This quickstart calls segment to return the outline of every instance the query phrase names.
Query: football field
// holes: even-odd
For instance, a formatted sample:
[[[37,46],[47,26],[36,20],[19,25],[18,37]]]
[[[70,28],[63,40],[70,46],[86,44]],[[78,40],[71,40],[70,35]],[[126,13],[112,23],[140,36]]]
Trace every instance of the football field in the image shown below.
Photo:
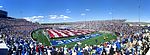
[[[98,33],[101,35],[99,36],[95,36],[97,37],[90,38],[83,40],[75,42],[72,42],[65,44],[54,45],[57,47],[61,47],[66,45],[68,47],[72,47],[79,42],[81,43],[81,47],[84,47],[86,45],[84,44],[89,45],[98,45],[104,42],[114,39],[116,39],[116,36],[112,34],[108,33],[96,32],[92,33],[93,34]],[[52,41],[62,40],[66,40],[78,37],[76,36],[75,36],[64,38],[52,38],[54,39],[50,38],[49,39],[49,35],[45,33],[44,34],[42,29],[39,30],[37,30],[32,33],[32,37],[34,40],[39,42],[43,44],[44,45],[51,46],[52,45],[51,41],[54,40]],[[105,40],[104,41],[104,39],[105,39]]]

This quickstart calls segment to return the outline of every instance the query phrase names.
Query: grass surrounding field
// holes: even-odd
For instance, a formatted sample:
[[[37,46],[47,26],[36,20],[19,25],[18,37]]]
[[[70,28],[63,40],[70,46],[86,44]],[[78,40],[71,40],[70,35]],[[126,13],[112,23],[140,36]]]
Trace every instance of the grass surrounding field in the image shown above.
[[[44,45],[46,45],[50,46],[50,43],[47,38],[42,32],[42,30],[39,30],[33,33],[32,34],[33,39],[37,39],[36,40]]]
[[[104,42],[114,39],[116,39],[116,36],[113,35],[108,33],[101,33],[101,36],[99,36],[92,38],[81,41],[80,40],[81,44],[82,42],[81,47],[84,47],[86,45],[84,44],[91,45],[97,45]],[[34,39],[35,39],[45,45],[51,45],[47,38],[42,32],[42,30],[38,30],[36,31],[32,34],[33,38]],[[72,47],[76,44],[78,43],[76,42],[72,42],[72,43],[55,46],[58,47],[65,46],[66,45],[68,47]],[[60,38],[61,40],[64,39],[68,39],[73,38],[75,37],[71,37],[69,38]],[[52,40],[60,40],[58,38],[56,39],[49,39]],[[104,37],[109,37],[105,40],[104,41]],[[97,38],[97,42],[95,41]]]

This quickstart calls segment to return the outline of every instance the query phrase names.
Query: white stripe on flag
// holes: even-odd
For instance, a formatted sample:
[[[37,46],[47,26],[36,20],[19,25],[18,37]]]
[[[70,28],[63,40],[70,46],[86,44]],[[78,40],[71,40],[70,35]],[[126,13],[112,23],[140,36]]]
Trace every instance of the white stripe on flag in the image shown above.
[[[75,34],[69,31],[67,31],[69,35],[74,36]]]
[[[59,37],[59,35],[52,30],[50,30],[51,34],[52,32],[54,36],[55,34],[55,37]]]
[[[60,31],[56,30],[55,31],[61,34],[62,36],[63,34],[63,38],[65,36],[69,36],[65,34]]]

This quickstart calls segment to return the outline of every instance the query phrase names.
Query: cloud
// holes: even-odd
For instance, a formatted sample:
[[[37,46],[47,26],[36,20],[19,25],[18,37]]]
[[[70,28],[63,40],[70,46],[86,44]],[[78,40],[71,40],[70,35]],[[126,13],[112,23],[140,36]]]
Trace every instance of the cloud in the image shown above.
[[[0,8],[3,8],[3,6],[0,6]]]
[[[65,20],[67,19],[62,19]]]
[[[49,15],[45,16],[34,16],[28,17],[24,17],[22,18],[28,20],[26,21],[39,22],[44,22],[46,20],[66,20],[70,18],[69,16],[63,15]],[[49,18],[47,19],[44,18]]]
[[[41,20],[45,17],[43,16],[34,16],[30,17],[22,17],[28,21],[36,22]]]
[[[85,9],[85,11],[90,11],[90,9]]]
[[[24,17],[22,18],[28,20],[26,21],[31,21],[31,18],[27,17]]]
[[[49,15],[49,18],[52,19],[57,19],[57,15]]]
[[[49,15],[48,18],[51,19],[58,19],[56,20],[61,19],[65,20],[71,18],[69,16],[63,15]]]
[[[67,13],[71,13],[70,9],[66,9],[65,13],[66,12]]]
[[[62,18],[67,19],[71,17],[68,16],[62,15],[61,14],[59,18]]]
[[[83,16],[87,15],[84,13],[79,14],[82,16]]]
[[[71,9],[67,9],[65,10],[69,10]]]
[[[107,13],[110,14],[112,14],[112,12]]]
[[[30,18],[36,19],[43,18],[44,18],[44,16],[34,16]]]

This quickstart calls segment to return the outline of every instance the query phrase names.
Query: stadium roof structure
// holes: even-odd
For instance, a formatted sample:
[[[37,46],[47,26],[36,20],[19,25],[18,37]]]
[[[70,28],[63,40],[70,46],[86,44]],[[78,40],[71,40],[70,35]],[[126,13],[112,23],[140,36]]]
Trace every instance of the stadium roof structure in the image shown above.
[[[0,10],[0,17],[4,18],[7,17],[7,13],[8,15],[7,11]]]

